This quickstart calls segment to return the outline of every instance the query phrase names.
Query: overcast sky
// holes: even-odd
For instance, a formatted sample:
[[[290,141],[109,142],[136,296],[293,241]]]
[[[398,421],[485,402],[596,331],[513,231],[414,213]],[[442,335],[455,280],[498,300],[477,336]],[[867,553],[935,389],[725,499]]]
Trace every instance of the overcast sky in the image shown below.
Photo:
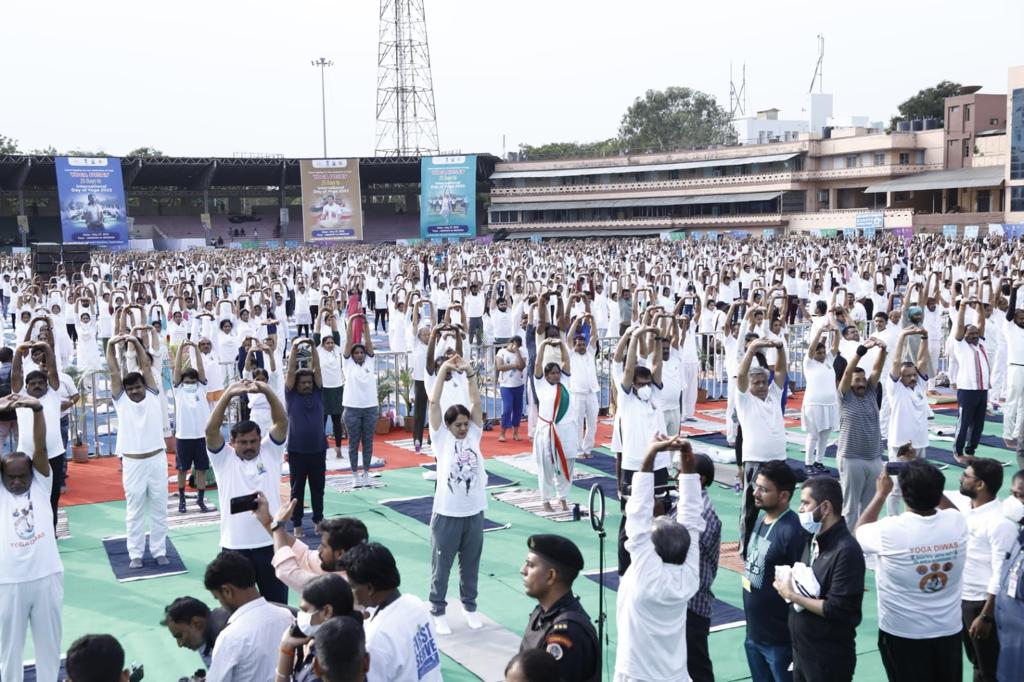
[[[731,2],[563,0],[425,0],[441,148],[501,154],[503,134],[509,151],[522,142],[587,141],[614,136],[623,111],[647,89],[678,85],[704,90],[728,105],[730,59],[737,79],[745,60],[751,109],[781,108],[785,117],[798,117],[817,57],[816,33],[825,34],[824,90],[835,94],[836,113],[887,120],[904,98],[943,79],[984,86],[983,92],[1005,93],[1008,65],[1024,63],[1024,0],[995,0],[973,5],[951,0],[911,1],[892,4],[737,0]],[[52,145],[58,149],[97,149],[116,155],[147,144],[172,155],[229,156],[238,153],[274,153],[300,157],[321,155],[320,74],[309,61],[323,55],[336,63],[327,73],[328,150],[331,156],[371,155],[374,151],[378,24],[378,0],[303,0],[281,1],[181,0],[171,3],[107,0],[98,3],[39,1],[5,3],[0,29],[3,93],[0,97],[0,133],[18,139],[23,150]]]

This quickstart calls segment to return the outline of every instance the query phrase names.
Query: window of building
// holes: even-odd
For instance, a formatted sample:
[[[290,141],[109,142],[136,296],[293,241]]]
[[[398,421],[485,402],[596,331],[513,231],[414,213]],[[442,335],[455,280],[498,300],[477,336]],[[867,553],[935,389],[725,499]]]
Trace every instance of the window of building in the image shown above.
[[[904,202],[910,200],[910,192],[893,192],[893,202]]]
[[[1014,133],[1011,137],[1010,162],[1010,178],[1014,180],[1024,179],[1024,137],[1021,133],[1024,129],[1024,88],[1013,89],[1011,109],[1013,118],[1008,122],[1008,127]]]
[[[991,210],[991,194],[990,190],[978,190],[976,197],[976,203],[977,205],[976,210],[979,212],[987,212]]]
[[[914,163],[917,165],[923,165],[925,162],[925,150],[915,150],[915,159]]]
[[[1024,186],[1010,187],[1010,211],[1017,212],[1024,212]]]
[[[899,152],[899,165],[910,165],[910,156],[909,152]]]
[[[990,118],[989,121],[989,125],[994,126],[998,126],[999,124],[999,119],[1000,118],[996,117],[994,118]]]
[[[952,114],[959,111],[959,105],[954,105],[949,107],[949,113]]]
[[[820,209],[826,209],[830,208],[829,203],[829,190],[817,190],[817,203]]]
[[[969,122],[971,119],[971,105],[965,105],[964,110],[964,122]]]
[[[968,137],[962,140],[962,155],[965,159],[971,155],[971,141]]]
[[[851,154],[846,156],[846,168],[855,168],[859,166],[859,156],[855,154]]]
[[[874,165],[877,166],[885,165],[885,152],[874,152]]]

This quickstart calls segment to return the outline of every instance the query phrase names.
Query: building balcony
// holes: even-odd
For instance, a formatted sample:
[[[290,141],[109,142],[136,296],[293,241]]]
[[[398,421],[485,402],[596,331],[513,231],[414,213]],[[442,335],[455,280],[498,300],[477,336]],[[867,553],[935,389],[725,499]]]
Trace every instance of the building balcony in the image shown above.
[[[783,191],[790,189],[805,189],[805,187],[796,187],[794,183],[890,178],[941,169],[943,164],[920,164],[908,165],[891,164],[879,166],[864,166],[844,169],[810,170],[752,175],[742,175],[642,182],[526,187],[495,187],[490,190],[494,206],[500,203],[502,197],[518,198],[527,197],[553,200],[584,195],[591,199],[596,195],[602,198],[626,198],[640,194],[678,194],[680,190],[694,190],[693,194],[710,193],[723,189],[743,186],[764,189],[768,186]]]
[[[982,226],[980,234],[987,235],[987,223],[1003,223],[1006,215],[1002,212],[958,212],[956,213],[915,213],[912,218],[914,228],[916,232],[927,233],[943,233],[943,225],[957,225],[959,234],[963,234],[963,226],[968,225],[977,225]]]
[[[778,227],[785,224],[783,214],[749,214],[722,216],[697,216],[689,218],[659,217],[616,220],[583,220],[579,221],[510,223],[492,223],[488,226],[492,231],[503,229],[513,232],[534,231],[577,231],[640,230],[670,230],[690,228],[711,228]]]

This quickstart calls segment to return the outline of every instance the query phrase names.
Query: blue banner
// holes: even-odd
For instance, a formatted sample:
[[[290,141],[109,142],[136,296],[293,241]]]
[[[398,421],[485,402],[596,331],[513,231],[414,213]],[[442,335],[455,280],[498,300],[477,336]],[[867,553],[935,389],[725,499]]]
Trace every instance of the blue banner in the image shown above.
[[[856,239],[857,233],[857,228],[843,228],[843,233],[845,238],[849,240]]]
[[[467,237],[475,236],[477,231],[476,216],[476,155],[423,157],[421,161],[421,238]]]
[[[857,214],[855,218],[855,226],[862,229],[867,228],[873,228],[878,229],[884,227],[884,212],[866,212]]]
[[[956,238],[958,234],[958,225],[954,224],[943,224],[943,236],[947,238]]]
[[[112,247],[126,247],[128,243],[128,225],[120,159],[112,157],[93,158],[87,157],[55,157],[60,209],[60,216],[64,243],[83,244]]]

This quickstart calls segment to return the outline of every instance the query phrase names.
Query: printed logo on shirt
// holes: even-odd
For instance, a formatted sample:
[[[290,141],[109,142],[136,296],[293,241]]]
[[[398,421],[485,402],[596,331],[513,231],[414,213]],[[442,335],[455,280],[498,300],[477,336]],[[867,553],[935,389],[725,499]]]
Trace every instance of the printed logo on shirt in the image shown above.
[[[35,534],[34,510],[31,500],[29,500],[27,508],[16,509],[13,514],[15,535],[23,540],[31,540]]]
[[[439,667],[440,662],[439,653],[436,642],[428,624],[419,626],[413,638],[413,645],[415,653],[418,679],[423,679],[427,673],[435,668]]]
[[[455,453],[448,476],[448,489],[452,492],[463,489],[466,494],[470,493],[479,475],[479,455],[471,448],[465,447],[460,441],[456,441]]]
[[[946,586],[949,580],[948,573],[955,565],[951,562],[947,562],[940,564],[936,562],[929,565],[918,565],[915,570],[918,574],[922,576],[919,582],[919,588],[922,592],[929,593],[936,593],[942,591]]]

